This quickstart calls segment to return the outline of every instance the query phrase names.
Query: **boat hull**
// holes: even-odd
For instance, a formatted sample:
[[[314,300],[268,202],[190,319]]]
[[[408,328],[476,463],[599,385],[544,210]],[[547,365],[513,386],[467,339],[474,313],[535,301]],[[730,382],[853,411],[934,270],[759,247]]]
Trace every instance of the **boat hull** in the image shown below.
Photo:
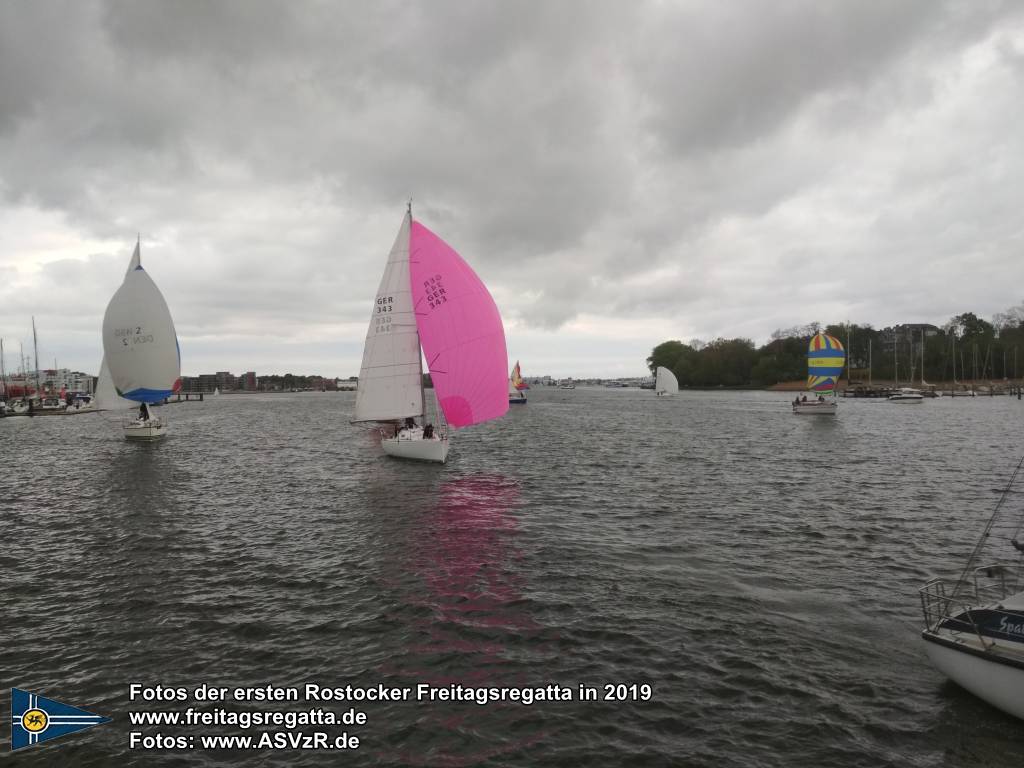
[[[995,707],[1020,719],[1024,719],[1024,651],[1007,648],[1018,643],[998,644],[987,650],[982,649],[980,645],[961,639],[954,639],[941,630],[937,632],[927,631],[923,633],[927,653],[935,667],[955,683]]]
[[[793,404],[793,413],[803,415],[826,415],[833,416],[837,414],[837,403],[831,402],[807,401]]]
[[[526,404],[527,400],[525,397],[517,398],[509,397],[509,405],[519,405]]]
[[[123,425],[123,430],[125,438],[132,441],[152,441],[162,439],[166,434],[166,426],[161,420],[150,420],[145,422],[131,422]]]
[[[445,463],[448,455],[449,445],[447,438],[428,438],[416,437],[411,439],[391,437],[392,438],[382,438],[381,445],[387,455],[399,458],[440,463]]]

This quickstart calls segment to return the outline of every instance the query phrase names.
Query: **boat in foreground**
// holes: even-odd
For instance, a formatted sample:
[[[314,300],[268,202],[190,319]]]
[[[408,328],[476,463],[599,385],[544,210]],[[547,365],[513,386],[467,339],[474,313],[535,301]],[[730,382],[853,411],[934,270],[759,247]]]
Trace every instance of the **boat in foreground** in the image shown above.
[[[810,339],[808,347],[808,375],[807,388],[811,398],[806,395],[797,398],[791,403],[793,414],[810,415],[836,415],[838,409],[836,389],[845,361],[845,351],[840,341],[831,335],[820,332]]]
[[[400,458],[432,462],[445,463],[449,452],[449,442],[446,435],[436,435],[432,434],[431,424],[424,427],[417,426],[397,428],[394,435],[388,436],[382,429],[382,436],[381,445],[384,452],[388,455]]]
[[[793,413],[807,415],[835,415],[837,412],[837,403],[834,398],[829,400],[823,399],[813,399],[809,400],[805,398],[801,400],[795,400],[792,404]]]
[[[990,704],[1024,720],[1024,544],[1018,538],[1024,528],[1024,505],[1018,500],[1022,489],[1014,487],[1024,463],[1021,459],[959,578],[954,583],[932,578],[920,591],[925,627],[922,636],[927,654],[935,666],[951,680]]]
[[[125,439],[132,440],[150,441],[162,438],[166,433],[166,425],[161,418],[152,416],[147,405],[142,403],[139,414],[134,418],[125,419],[122,424]]]
[[[508,411],[505,340],[500,314],[486,287],[461,257],[448,244],[412,218],[410,205],[391,250],[372,308],[358,383],[354,423],[378,423],[384,453],[393,457],[445,463],[449,449],[447,427],[461,428],[501,416]],[[428,422],[422,371],[421,347],[427,359],[437,406],[437,426]]]
[[[126,403],[139,406],[138,416],[121,422],[124,435],[128,440],[156,440],[167,434],[164,420],[151,416],[149,406],[165,400],[181,388],[179,348],[172,318],[163,296],[141,264],[140,247],[138,241],[124,279],[108,305],[103,319],[103,337],[104,359],[101,366],[100,391],[104,383],[104,369],[109,370],[110,382],[118,398],[110,392],[101,392],[102,397],[111,399],[114,408],[121,408]]]

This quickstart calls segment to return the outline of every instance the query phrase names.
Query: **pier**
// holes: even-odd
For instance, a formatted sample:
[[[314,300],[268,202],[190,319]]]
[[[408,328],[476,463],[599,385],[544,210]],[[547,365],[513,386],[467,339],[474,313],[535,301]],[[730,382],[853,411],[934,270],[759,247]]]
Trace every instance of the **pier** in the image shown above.
[[[897,393],[904,387],[917,390],[926,397],[978,397],[1015,396],[1020,400],[1024,394],[1024,382],[1013,381],[979,383],[975,382],[948,382],[936,385],[908,383],[897,386],[891,383],[868,383],[854,382],[845,386],[841,391],[843,398],[885,398]]]
[[[205,393],[203,392],[178,392],[176,398],[165,400],[163,404],[170,404],[184,402],[190,402],[194,401],[203,402]]]

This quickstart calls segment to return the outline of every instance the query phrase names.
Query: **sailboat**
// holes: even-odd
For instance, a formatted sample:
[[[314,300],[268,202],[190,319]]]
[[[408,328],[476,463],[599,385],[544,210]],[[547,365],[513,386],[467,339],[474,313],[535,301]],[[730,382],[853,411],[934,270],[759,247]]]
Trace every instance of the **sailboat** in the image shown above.
[[[180,390],[180,354],[173,322],[165,300],[156,285],[141,265],[140,246],[138,241],[123,282],[108,304],[103,321],[104,364],[108,367],[113,387],[118,396],[139,405],[138,417],[123,422],[125,438],[136,440],[152,440],[161,438],[167,433],[163,419],[151,416],[150,407]]]
[[[528,401],[524,391],[529,389],[529,385],[522,379],[520,371],[520,364],[517,360],[509,376],[508,391],[508,396],[509,404],[524,404]]]
[[[808,350],[808,374],[807,389],[813,399],[808,399],[807,394],[792,403],[793,412],[798,414],[813,415],[835,415],[837,411],[836,386],[843,369],[845,358],[845,351],[840,341],[834,337],[825,333],[819,332],[810,339]]]
[[[658,366],[656,370],[655,385],[655,393],[657,396],[677,394],[679,390],[677,378],[671,370],[662,366]]]
[[[923,402],[923,396],[920,391],[910,387],[898,387],[898,342],[894,340],[894,372],[895,380],[893,392],[887,397],[887,401],[902,404],[918,404]],[[913,365],[911,367],[910,381],[913,381]]]
[[[941,392],[937,386],[928,383],[925,379],[925,362],[926,336],[923,328],[921,331],[921,393],[924,397],[935,398],[941,397]]]
[[[994,706],[1024,720],[1024,540],[1024,508],[1016,499],[1023,490],[1018,484],[1024,462],[1023,458],[1018,464],[958,579],[949,584],[938,578],[930,580],[920,591],[925,627],[922,636],[927,654],[935,666],[954,682]]]
[[[500,314],[485,285],[455,250],[412,217],[410,204],[388,257],[371,312],[357,388],[354,423],[386,423],[380,431],[383,451],[390,456],[445,463],[449,449],[447,427],[461,428],[499,417],[508,411],[505,338]],[[428,423],[423,381],[421,347],[427,361],[441,424]]]

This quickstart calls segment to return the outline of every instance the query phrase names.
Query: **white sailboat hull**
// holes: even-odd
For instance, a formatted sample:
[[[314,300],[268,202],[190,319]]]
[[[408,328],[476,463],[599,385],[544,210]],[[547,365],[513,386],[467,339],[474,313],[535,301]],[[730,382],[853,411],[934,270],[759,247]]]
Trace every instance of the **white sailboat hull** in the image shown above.
[[[158,440],[166,435],[166,426],[161,419],[150,419],[146,421],[133,420],[123,424],[123,430],[125,438],[129,440],[148,441]]]
[[[386,454],[400,458],[441,463],[445,463],[448,455],[449,445],[446,437],[423,438],[421,434],[412,438],[400,437],[381,438],[381,446]]]
[[[836,415],[837,411],[837,402],[831,402],[809,401],[807,402],[794,403],[792,407],[795,414],[808,415]]]
[[[919,403],[923,402],[924,396],[920,391],[912,388],[903,387],[896,393],[891,395],[887,398],[889,402],[908,404]]]
[[[926,652],[936,668],[958,685],[990,704],[1016,717],[1024,719],[1024,653],[995,645],[990,651],[980,651],[980,644],[967,641],[950,642],[949,633],[925,633]],[[940,642],[944,635],[947,639],[946,643]]]

